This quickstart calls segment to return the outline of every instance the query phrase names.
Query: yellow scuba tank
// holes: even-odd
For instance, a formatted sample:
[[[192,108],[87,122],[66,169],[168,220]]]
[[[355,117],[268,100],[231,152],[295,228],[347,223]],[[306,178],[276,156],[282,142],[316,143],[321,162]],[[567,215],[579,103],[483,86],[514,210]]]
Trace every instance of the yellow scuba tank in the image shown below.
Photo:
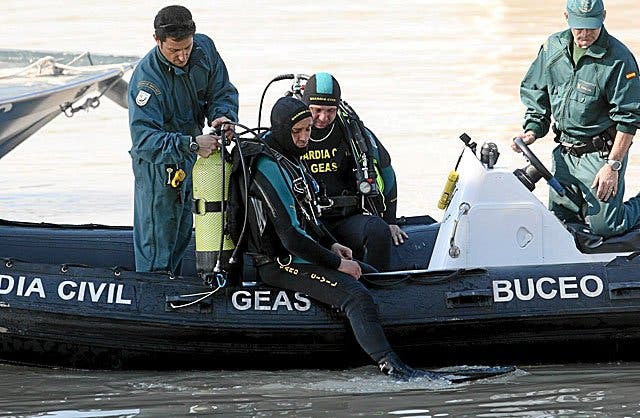
[[[453,191],[457,182],[459,178],[459,174],[453,169],[449,174],[446,182],[441,196],[438,202],[438,209],[446,209],[448,206],[452,197]]]
[[[222,160],[222,155],[219,150],[214,152],[207,158],[198,157],[192,171],[195,224],[196,269],[199,274],[218,273],[226,267],[230,256],[235,247],[233,241],[224,234],[224,216],[223,211],[226,207],[226,200],[223,205],[223,164],[224,166],[224,199],[228,199],[229,177],[231,173],[231,163]],[[222,244],[222,254],[219,254]]]

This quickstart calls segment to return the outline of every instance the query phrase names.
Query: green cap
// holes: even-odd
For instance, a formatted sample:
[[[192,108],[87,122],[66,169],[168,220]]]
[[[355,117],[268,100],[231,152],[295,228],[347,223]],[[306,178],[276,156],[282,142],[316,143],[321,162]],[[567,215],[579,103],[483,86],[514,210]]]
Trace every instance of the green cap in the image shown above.
[[[598,29],[603,26],[604,16],[604,6],[602,0],[568,0],[567,4],[568,22],[570,27],[576,29]]]

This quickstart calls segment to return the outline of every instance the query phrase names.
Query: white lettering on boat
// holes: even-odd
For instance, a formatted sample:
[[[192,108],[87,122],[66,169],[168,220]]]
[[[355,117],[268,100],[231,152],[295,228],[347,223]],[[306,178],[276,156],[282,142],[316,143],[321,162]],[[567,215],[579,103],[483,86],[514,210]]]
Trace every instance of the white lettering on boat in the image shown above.
[[[31,278],[25,292],[25,283],[27,280],[25,276],[19,276],[17,282],[12,276],[6,275],[0,275],[0,295],[5,294],[9,294],[13,292],[18,296],[30,297],[34,292],[41,298],[46,298],[45,292],[40,278]]]
[[[252,309],[259,311],[277,311],[280,307],[284,307],[289,311],[295,310],[301,312],[307,311],[311,308],[311,303],[310,299],[300,292],[296,292],[293,297],[293,302],[286,292],[282,290],[277,292],[268,290],[263,290],[249,291],[241,290],[233,293],[231,301],[234,308],[243,311]]]
[[[577,299],[583,296],[593,298],[601,295],[605,285],[600,277],[593,275],[585,275],[579,280],[574,276],[570,276],[554,278],[548,277],[542,277],[537,279],[529,278],[523,283],[520,279],[508,280],[492,280],[493,296],[494,302],[510,302],[515,298],[522,301],[529,301],[537,297],[542,299],[549,300],[557,298],[562,299]]]
[[[87,295],[87,288],[89,298],[92,303],[106,302],[108,304],[122,304],[129,305],[132,303],[130,299],[124,299],[122,295],[124,284],[106,283],[100,283],[96,289],[96,284],[92,282],[80,282],[79,286],[75,281],[63,281],[58,286],[58,296],[64,300],[74,300],[83,301]],[[102,298],[105,289],[107,289],[107,294]]]
[[[120,284],[103,282],[99,283],[95,283],[90,281],[84,281],[76,282],[71,280],[67,280],[59,283],[57,287],[57,297],[64,301],[76,301],[80,302],[89,301],[92,303],[99,303],[131,305],[132,301],[124,297],[125,289],[125,284]],[[0,295],[8,295],[12,294],[16,296],[25,297],[37,296],[42,299],[46,299],[47,297],[42,279],[37,277],[31,278],[20,276],[17,279],[12,276],[0,274]]]

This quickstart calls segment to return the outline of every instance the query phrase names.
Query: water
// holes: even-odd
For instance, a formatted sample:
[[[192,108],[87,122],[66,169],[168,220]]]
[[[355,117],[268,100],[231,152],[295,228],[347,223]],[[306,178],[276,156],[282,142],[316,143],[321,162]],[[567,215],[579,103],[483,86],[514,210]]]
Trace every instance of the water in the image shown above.
[[[331,372],[315,370],[280,371],[188,372],[87,372],[63,370],[46,370],[12,366],[0,366],[2,374],[0,408],[4,416],[95,417],[145,417],[219,414],[225,416],[258,416],[334,417],[338,416],[453,417],[468,416],[491,417],[542,417],[561,416],[624,417],[640,415],[640,405],[637,390],[638,365],[622,364],[530,367],[509,377],[483,381],[472,384],[452,385],[429,382],[398,383],[381,379],[371,367]]]
[[[534,3],[516,0],[405,0],[296,2],[235,0],[182,2],[193,11],[199,30],[213,36],[241,96],[240,121],[255,126],[260,95],[268,81],[278,73],[330,71],[340,80],[344,97],[390,150],[399,180],[399,214],[410,215],[428,213],[439,219],[436,204],[441,188],[462,147],[456,137],[465,131],[478,142],[495,141],[501,150],[500,164],[523,168],[525,161],[507,149],[510,138],[519,131],[524,109],[517,94],[520,81],[546,35],[564,28],[563,0],[541,0]],[[322,370],[205,372],[94,372],[0,366],[0,413],[4,416],[157,416],[161,415],[316,416],[636,416],[640,410],[640,398],[635,387],[640,375],[637,363],[536,366],[520,365],[521,371],[510,377],[467,385],[446,386],[425,382],[402,384],[380,379],[373,366],[345,371]],[[60,117],[1,160],[0,217],[14,220],[131,225],[133,182],[127,150],[130,146],[126,112],[105,100],[99,109],[70,118]],[[52,2],[43,0],[3,0],[0,20],[6,48],[15,48],[143,55],[153,46],[151,21],[157,10],[173,1]],[[608,0],[607,28],[640,56],[640,11],[635,0]],[[640,190],[637,148],[633,147],[627,177],[627,197]],[[533,147],[542,161],[548,163],[552,140],[548,138]],[[282,82],[271,88],[263,114],[288,86]],[[546,200],[545,187],[537,187],[536,196]]]
[[[227,416],[400,416],[404,417],[485,416],[633,416],[640,412],[636,391],[637,366],[623,365],[591,365],[567,367],[529,367],[527,372],[521,371],[510,377],[463,385],[449,385],[423,382],[401,383],[382,381],[375,371],[365,368],[330,373],[314,370],[303,370],[284,372],[249,371],[237,372],[186,372],[164,373],[85,372],[33,369],[10,366],[0,366],[3,375],[21,374],[21,384],[17,386],[4,380],[0,385],[3,394],[10,397],[0,401],[0,407],[6,415],[27,416],[37,411],[50,411],[45,416],[185,416],[191,414],[221,414]],[[47,387],[46,393],[39,387]]]

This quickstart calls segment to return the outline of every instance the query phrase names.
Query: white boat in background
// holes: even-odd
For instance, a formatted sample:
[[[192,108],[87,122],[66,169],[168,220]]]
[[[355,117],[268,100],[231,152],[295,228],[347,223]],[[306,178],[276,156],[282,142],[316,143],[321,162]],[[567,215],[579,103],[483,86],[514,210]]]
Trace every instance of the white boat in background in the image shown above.
[[[79,54],[74,53],[14,50],[0,50],[0,159],[34,133],[61,113],[71,116],[79,110],[98,107],[100,99],[104,95],[123,107],[127,108],[127,83],[122,78],[127,71],[132,69],[139,58],[130,56],[97,55],[87,52]]]

